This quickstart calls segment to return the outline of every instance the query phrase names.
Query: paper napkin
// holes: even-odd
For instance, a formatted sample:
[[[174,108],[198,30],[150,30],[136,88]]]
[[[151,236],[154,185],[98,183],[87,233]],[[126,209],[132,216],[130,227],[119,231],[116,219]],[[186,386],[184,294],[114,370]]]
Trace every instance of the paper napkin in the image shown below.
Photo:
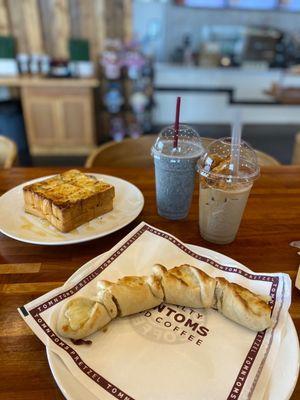
[[[291,298],[291,283],[288,275],[279,273],[273,274],[255,273],[226,257],[203,248],[196,252],[174,237],[145,223],[141,223],[129,234],[107,253],[88,264],[78,275],[63,286],[21,307],[19,311],[26,322],[47,347],[59,355],[67,367],[78,381],[101,400],[123,399],[148,400],[177,400],[262,399],[269,380],[279,348]],[[166,304],[133,316],[115,319],[106,328],[90,337],[92,345],[75,346],[69,339],[59,337],[56,331],[56,320],[60,307],[71,298],[78,296],[95,296],[97,279],[115,280],[126,275],[148,275],[154,263],[160,263],[169,268],[185,263],[191,264],[212,276],[222,276],[259,294],[271,296],[273,327],[263,332],[255,333],[227,319],[214,310],[193,309]]]

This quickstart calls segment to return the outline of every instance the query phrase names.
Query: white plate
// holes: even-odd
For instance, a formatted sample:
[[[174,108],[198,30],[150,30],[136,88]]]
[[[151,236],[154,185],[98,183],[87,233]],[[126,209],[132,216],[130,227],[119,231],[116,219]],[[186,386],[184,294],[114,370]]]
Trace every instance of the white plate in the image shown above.
[[[114,209],[110,212],[92,220],[68,233],[64,233],[60,232],[46,221],[32,215],[25,213],[22,189],[26,185],[31,184],[45,179],[49,177],[43,177],[22,184],[8,191],[0,197],[0,232],[14,239],[28,243],[44,245],[62,245],[79,243],[91,240],[105,236],[122,228],[134,220],[140,213],[144,204],[144,197],[140,190],[132,184],[122,179],[111,176],[99,174],[91,174],[98,179],[102,179],[106,182],[115,186],[115,190]]]
[[[296,330],[290,315],[288,315],[285,334],[282,340],[277,360],[274,366],[273,373],[267,390],[263,400],[288,400],[292,394],[296,384],[299,372],[299,344]],[[47,357],[53,375],[58,386],[67,400],[99,400],[74,378],[60,358],[54,353],[47,348]],[[228,257],[214,251],[194,245],[187,245],[191,250],[195,251],[214,259],[223,264],[236,266],[248,272],[250,271],[248,268]],[[71,276],[67,282],[71,282],[88,267],[92,264],[99,264],[99,259],[106,255],[102,254],[87,263],[80,268]]]

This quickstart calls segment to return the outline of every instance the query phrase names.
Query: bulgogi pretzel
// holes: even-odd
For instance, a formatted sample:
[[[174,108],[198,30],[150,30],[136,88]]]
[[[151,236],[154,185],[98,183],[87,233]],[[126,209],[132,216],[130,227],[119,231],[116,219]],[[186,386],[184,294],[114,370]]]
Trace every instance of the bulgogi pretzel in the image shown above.
[[[224,278],[219,277],[213,278],[197,268],[189,265],[183,265],[167,270],[163,265],[155,265],[151,276],[127,276],[120,279],[116,283],[102,280],[98,282],[98,292],[94,299],[82,297],[77,297],[66,302],[60,310],[57,323],[57,331],[62,336],[74,339],[82,339],[101,329],[113,319],[119,316],[121,317],[131,315],[157,306],[163,302],[194,308],[213,308],[229,319],[241,325],[254,331],[262,331],[271,326],[271,308],[268,303],[269,299],[258,295],[239,285],[228,281]]]

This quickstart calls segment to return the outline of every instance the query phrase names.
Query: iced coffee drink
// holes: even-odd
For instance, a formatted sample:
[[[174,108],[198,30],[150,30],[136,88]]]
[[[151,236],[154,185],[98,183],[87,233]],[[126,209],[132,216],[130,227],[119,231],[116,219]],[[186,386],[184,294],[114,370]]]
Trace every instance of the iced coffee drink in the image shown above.
[[[214,142],[210,145],[206,154],[199,160],[198,169],[200,176],[199,215],[199,223],[201,235],[205,240],[219,244],[226,244],[232,242],[236,237],[253,182],[259,176],[259,168],[257,164],[256,153],[244,142],[241,143],[241,153],[239,170],[237,174],[233,175],[230,156],[230,138],[225,138]]]

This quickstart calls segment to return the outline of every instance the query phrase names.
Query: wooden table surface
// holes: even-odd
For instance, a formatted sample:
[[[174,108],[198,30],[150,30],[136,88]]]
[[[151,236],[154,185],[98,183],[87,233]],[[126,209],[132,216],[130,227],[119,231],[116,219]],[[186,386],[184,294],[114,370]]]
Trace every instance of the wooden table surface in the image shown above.
[[[198,191],[196,190],[189,218],[181,221],[169,221],[158,216],[156,212],[153,170],[117,169],[93,169],[93,171],[117,176],[128,180],[141,189],[145,197],[145,206],[140,216],[128,226],[111,235],[88,243],[59,247],[37,246],[19,242],[0,234],[0,400],[43,400],[64,399],[57,387],[49,369],[44,346],[32,333],[17,313],[16,308],[60,285],[79,267],[90,259],[108,250],[140,222],[145,221],[176,236],[184,242],[202,246],[218,251],[244,264],[256,272],[287,272],[294,282],[300,259],[295,248],[288,246],[291,241],[300,240],[300,167],[281,166],[264,168],[262,174],[252,190],[238,235],[234,243],[227,245],[214,245],[206,242],[200,237],[198,229],[198,207],[197,203]],[[0,194],[25,181],[42,176],[63,171],[57,168],[19,168],[8,171],[0,170]],[[300,292],[294,289],[292,305],[290,311],[299,335],[300,325]],[[292,399],[300,400],[300,384],[298,380]]]

